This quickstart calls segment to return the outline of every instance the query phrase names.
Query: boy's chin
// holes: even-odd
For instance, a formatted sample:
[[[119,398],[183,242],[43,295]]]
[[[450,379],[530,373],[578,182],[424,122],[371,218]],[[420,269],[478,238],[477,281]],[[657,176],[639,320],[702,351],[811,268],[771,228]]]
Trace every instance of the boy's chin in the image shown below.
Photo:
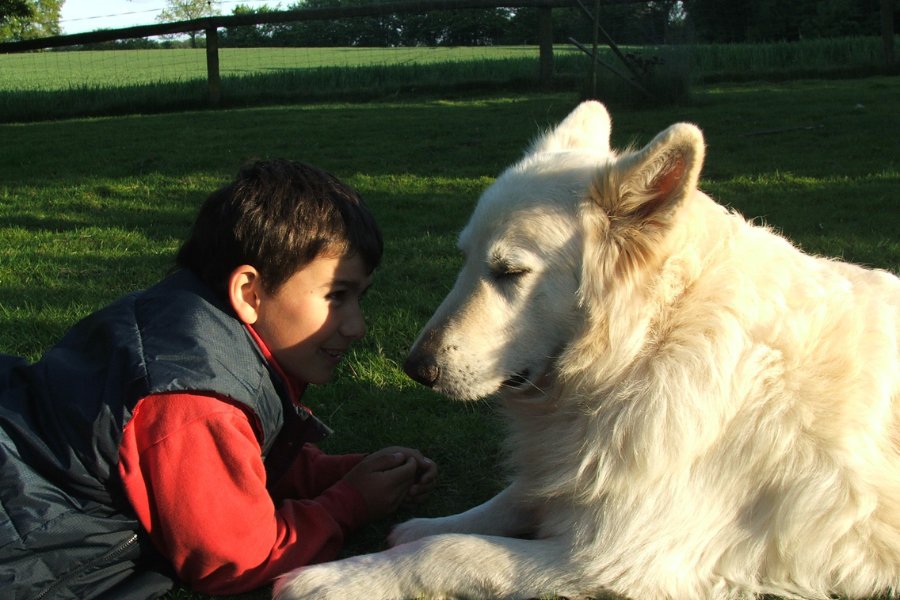
[[[289,375],[297,381],[310,385],[321,385],[329,383],[335,379],[337,368],[327,368],[323,367],[316,369],[295,369],[287,370]]]
[[[308,373],[304,376],[300,375],[300,379],[308,384],[315,385],[322,385],[330,383],[334,380],[336,373],[336,369],[333,369],[327,372],[321,371],[323,372]]]

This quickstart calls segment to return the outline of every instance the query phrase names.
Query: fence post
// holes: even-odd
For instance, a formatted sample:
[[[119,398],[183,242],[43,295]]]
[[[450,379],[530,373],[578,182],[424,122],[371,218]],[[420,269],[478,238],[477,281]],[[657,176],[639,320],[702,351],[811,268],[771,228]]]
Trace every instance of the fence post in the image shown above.
[[[219,67],[218,42],[217,28],[213,26],[205,29],[206,39],[206,51],[208,82],[208,99],[210,106],[215,107],[219,105],[221,98],[221,87]]]
[[[894,2],[891,0],[881,0],[880,4],[881,26],[881,31],[883,43],[884,57],[884,62],[886,67],[892,67],[895,59],[894,52]]]
[[[552,82],[554,68],[553,61],[553,32],[552,7],[539,7],[538,12],[539,64],[539,81],[541,85],[548,85]]]

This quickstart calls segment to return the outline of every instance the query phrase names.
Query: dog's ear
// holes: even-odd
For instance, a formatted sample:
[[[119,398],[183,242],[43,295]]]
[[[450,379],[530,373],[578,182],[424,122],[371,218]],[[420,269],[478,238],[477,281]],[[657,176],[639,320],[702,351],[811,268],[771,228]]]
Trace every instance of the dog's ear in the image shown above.
[[[661,132],[642,150],[610,160],[606,166],[600,169],[591,190],[590,202],[601,210],[584,213],[590,221],[586,226],[589,237],[597,237],[596,244],[589,242],[589,247],[613,247],[617,251],[612,255],[607,255],[606,266],[618,274],[633,273],[642,266],[647,267],[655,258],[659,240],[670,229],[671,217],[675,209],[682,201],[696,190],[704,155],[704,143],[702,134],[696,126],[689,124],[676,124]],[[601,238],[613,243],[601,244]]]
[[[595,101],[586,101],[577,106],[559,125],[536,140],[528,152],[532,153],[555,152],[574,149],[590,149],[603,154],[609,153],[610,143],[611,119],[604,105]]]
[[[653,224],[659,225],[666,220],[666,216],[686,197],[696,189],[704,157],[704,142],[702,133],[694,124],[681,123],[672,126],[660,133],[640,151],[624,156],[613,162],[597,180],[593,196],[594,200],[610,219],[612,227],[617,223],[630,226]]]

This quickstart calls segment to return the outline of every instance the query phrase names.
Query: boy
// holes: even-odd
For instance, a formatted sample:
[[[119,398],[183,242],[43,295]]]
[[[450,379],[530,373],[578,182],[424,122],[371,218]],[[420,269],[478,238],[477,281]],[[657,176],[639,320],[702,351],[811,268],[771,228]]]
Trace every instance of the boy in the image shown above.
[[[402,502],[422,500],[435,486],[436,466],[414,449],[390,448],[368,455],[327,456],[312,445],[329,432],[299,401],[306,384],[325,384],[351,344],[366,333],[360,303],[383,252],[381,232],[354,190],[314,167],[282,160],[260,161],[243,169],[234,182],[211,194],[202,207],[189,238],[177,253],[178,270],[150,289],[126,296],[80,322],[35,364],[0,354],[0,587],[9,598],[138,598],[159,596],[173,585],[172,576],[204,594],[233,594],[259,587],[294,567],[335,558],[346,535],[365,522],[391,514]]]

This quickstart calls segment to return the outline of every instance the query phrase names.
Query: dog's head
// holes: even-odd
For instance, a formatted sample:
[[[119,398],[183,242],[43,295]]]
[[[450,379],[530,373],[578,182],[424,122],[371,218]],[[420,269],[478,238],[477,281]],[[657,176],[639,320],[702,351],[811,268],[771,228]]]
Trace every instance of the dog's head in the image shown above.
[[[471,400],[494,394],[529,396],[539,394],[553,382],[556,361],[578,331],[584,327],[584,260],[611,262],[613,272],[617,263],[642,255],[643,237],[620,247],[618,237],[635,237],[633,228],[653,228],[657,215],[672,208],[699,173],[694,142],[675,144],[661,134],[642,151],[618,157],[609,148],[610,118],[605,108],[597,102],[583,102],[558,127],[539,138],[522,160],[505,171],[482,195],[468,223],[459,235],[458,245],[466,260],[453,287],[416,340],[403,368],[412,378],[454,399]],[[677,147],[692,148],[691,156],[671,149]],[[589,285],[599,285],[592,268]],[[702,159],[702,137],[698,153]]]

